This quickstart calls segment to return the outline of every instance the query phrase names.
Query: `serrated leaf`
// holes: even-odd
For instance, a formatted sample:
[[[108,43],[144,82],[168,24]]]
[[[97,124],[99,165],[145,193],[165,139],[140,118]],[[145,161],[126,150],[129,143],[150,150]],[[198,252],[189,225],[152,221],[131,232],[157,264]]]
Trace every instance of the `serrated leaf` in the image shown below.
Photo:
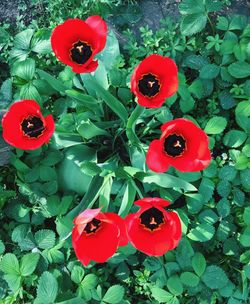
[[[35,239],[38,247],[42,249],[47,249],[52,248],[55,244],[55,233],[51,230],[45,229],[44,229],[37,231],[35,234]]]
[[[19,264],[17,257],[14,254],[10,253],[6,253],[3,257],[1,261],[0,262],[0,270],[7,274],[18,275],[20,275]]]
[[[200,72],[200,78],[205,79],[213,79],[217,77],[220,71],[220,67],[214,64],[210,64],[203,66]]]
[[[227,121],[224,117],[218,116],[214,116],[208,121],[204,130],[207,134],[219,134],[223,132],[227,125]]]
[[[170,293],[161,288],[155,287],[154,286],[151,290],[153,298],[159,302],[162,303],[167,303],[173,299],[173,295]]]
[[[169,290],[172,294],[177,295],[177,296],[182,294],[183,292],[183,286],[181,281],[178,275],[174,275],[169,278],[167,282],[167,286]]]
[[[25,255],[24,255],[21,260],[20,267],[20,272],[22,276],[27,276],[33,273],[36,267],[40,257],[41,256],[37,253],[29,253]]]
[[[71,280],[77,284],[80,284],[83,278],[85,272],[82,266],[75,265],[72,270],[71,275]]]
[[[199,283],[199,277],[193,273],[191,272],[185,272],[181,273],[181,274],[180,278],[183,284],[187,286],[194,287],[198,285]]]
[[[110,287],[105,294],[102,300],[108,303],[113,304],[120,303],[124,296],[124,287],[123,287],[120,285],[114,285]]]
[[[204,256],[200,252],[196,252],[192,258],[192,266],[196,274],[200,277],[204,272],[206,268],[206,260]]]
[[[200,224],[195,228],[190,230],[190,231],[187,236],[191,239],[191,240],[200,242],[204,242],[208,241],[213,237],[215,230],[213,226],[207,223],[202,223],[204,224]]]
[[[37,298],[39,302],[39,304],[41,300],[43,304],[45,299],[46,299],[46,303],[49,304],[54,303],[55,300],[57,296],[58,290],[58,284],[56,278],[49,272],[45,271],[41,276],[38,283],[37,292]]]
[[[227,217],[230,213],[231,208],[230,205],[229,201],[225,198],[221,199],[217,204],[216,207],[220,216],[224,218],[225,217]]]
[[[180,3],[179,8],[180,13],[186,15],[198,13],[205,13],[205,9],[204,2],[201,0],[184,0]]]
[[[17,34],[14,39],[14,44],[15,48],[25,50],[29,50],[30,44],[31,39],[34,33],[34,29],[27,29]]]
[[[246,78],[250,76],[250,64],[246,62],[242,61],[238,61],[231,64],[228,68],[228,70],[231,75],[236,78]]]
[[[225,145],[232,148],[236,148],[242,145],[245,141],[247,137],[247,135],[245,132],[238,130],[231,130],[227,132],[224,137],[223,140],[224,145]]]
[[[205,285],[211,289],[219,289],[223,287],[227,284],[228,280],[228,278],[224,271],[219,267],[215,265],[212,265],[207,267],[203,275],[202,276],[202,280],[205,284]]]
[[[188,15],[183,17],[181,24],[181,31],[183,35],[190,36],[197,33],[201,31],[205,28],[207,20],[207,19],[206,15],[197,13],[198,14],[194,14]]]

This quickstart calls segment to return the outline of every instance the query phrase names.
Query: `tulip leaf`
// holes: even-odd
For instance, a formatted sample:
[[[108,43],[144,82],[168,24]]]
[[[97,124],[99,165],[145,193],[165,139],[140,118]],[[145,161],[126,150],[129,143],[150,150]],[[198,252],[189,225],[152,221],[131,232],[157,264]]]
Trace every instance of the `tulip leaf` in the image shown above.
[[[183,189],[187,191],[197,191],[196,187],[189,183],[181,179],[176,177],[169,174],[162,174],[146,173],[140,172],[135,174],[135,178],[139,179],[142,182],[151,184],[152,183],[164,188],[179,188]]]
[[[127,122],[128,114],[126,109],[120,101],[113,96],[110,92],[106,90],[92,77],[90,77],[89,81],[89,85],[95,90],[98,96],[102,98],[107,105],[114,112],[122,119],[125,124],[126,120]]]

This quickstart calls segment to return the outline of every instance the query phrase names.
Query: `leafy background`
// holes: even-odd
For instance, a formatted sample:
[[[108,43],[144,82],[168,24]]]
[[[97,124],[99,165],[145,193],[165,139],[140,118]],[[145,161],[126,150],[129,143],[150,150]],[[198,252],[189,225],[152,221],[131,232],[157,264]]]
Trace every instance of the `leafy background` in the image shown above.
[[[231,1],[182,0],[174,20],[167,18],[161,20],[159,27],[142,26],[142,14],[139,3],[135,1],[55,1],[32,1],[32,7],[36,8],[28,17],[24,13],[27,7],[23,2],[19,7],[19,16],[14,27],[6,22],[0,26],[0,78],[1,82],[0,97],[1,114],[15,100],[30,98],[37,100],[43,109],[44,114],[52,113],[58,126],[50,144],[34,151],[23,151],[8,147],[1,138],[0,184],[0,303],[56,303],[60,304],[105,303],[190,303],[194,304],[227,303],[231,304],[248,303],[250,272],[250,207],[249,199],[250,183],[250,21],[245,15],[225,15]],[[177,211],[182,221],[183,237],[178,247],[159,258],[148,257],[129,246],[123,247],[105,264],[94,264],[84,267],[78,262],[72,249],[70,235],[73,217],[86,208],[104,206],[103,210],[115,211],[122,216],[137,210],[133,205],[133,200],[148,196],[159,196],[172,202],[170,209]],[[213,160],[210,166],[202,172],[182,173],[172,169],[163,174],[154,174],[145,167],[145,153],[151,140],[159,137],[161,123],[179,117],[185,117],[197,123],[209,136],[209,146],[212,152]],[[99,14],[108,20],[110,30],[106,48],[99,56],[99,69],[92,75],[86,74],[74,75],[69,68],[60,64],[51,51],[49,39],[52,28],[69,17],[85,18],[92,14]],[[159,109],[144,109],[136,105],[129,88],[131,74],[135,66],[146,56],[155,52],[175,59],[179,69],[179,91]]]

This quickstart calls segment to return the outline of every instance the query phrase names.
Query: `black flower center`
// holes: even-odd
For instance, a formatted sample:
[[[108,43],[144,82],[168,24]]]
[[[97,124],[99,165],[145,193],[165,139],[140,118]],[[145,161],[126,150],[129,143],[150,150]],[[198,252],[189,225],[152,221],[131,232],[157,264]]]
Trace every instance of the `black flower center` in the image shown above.
[[[176,157],[182,155],[186,147],[186,143],[185,139],[181,136],[176,134],[172,134],[165,138],[164,145],[165,152],[169,155],[173,157]]]
[[[34,116],[29,116],[29,117],[24,119],[21,124],[21,128],[25,135],[31,138],[37,138],[41,135],[42,135],[45,129],[43,122],[40,117]]]
[[[79,64],[84,64],[90,58],[92,54],[92,50],[91,46],[86,43],[79,40],[79,41],[73,44],[73,48],[70,51],[70,55],[73,61]]]
[[[158,209],[154,207],[151,208],[145,211],[140,215],[140,219],[141,223],[145,228],[150,230],[151,231],[157,230],[160,226],[160,225],[164,223],[164,216],[162,212]]]
[[[85,228],[84,227],[84,231],[87,233],[85,234],[92,234],[96,232],[99,228],[101,224],[101,221],[95,218],[93,220],[88,223],[87,224]]]
[[[139,90],[143,95],[148,97],[152,97],[159,93],[160,87],[160,83],[156,76],[150,73],[145,75],[139,80],[138,85]]]

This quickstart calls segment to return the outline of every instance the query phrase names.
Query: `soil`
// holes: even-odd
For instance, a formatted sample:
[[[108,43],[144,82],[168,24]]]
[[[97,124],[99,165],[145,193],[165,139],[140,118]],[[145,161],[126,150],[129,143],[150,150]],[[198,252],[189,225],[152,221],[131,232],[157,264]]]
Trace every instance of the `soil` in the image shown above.
[[[178,5],[182,0],[140,0],[136,2],[138,2],[142,12],[142,17],[140,21],[136,24],[136,28],[137,27],[148,25],[152,29],[158,28],[160,19],[171,15],[174,19],[178,18],[179,14],[178,9]],[[41,14],[46,5],[44,1],[39,1],[40,5],[33,5],[34,1],[30,0],[0,0],[0,22],[5,22],[10,23],[14,26],[17,16],[22,15],[24,20],[26,24],[30,23],[33,18],[37,15]],[[226,9],[225,14],[227,15],[235,13],[250,16],[250,0],[231,0],[232,5]],[[27,10],[22,8],[27,7]]]

